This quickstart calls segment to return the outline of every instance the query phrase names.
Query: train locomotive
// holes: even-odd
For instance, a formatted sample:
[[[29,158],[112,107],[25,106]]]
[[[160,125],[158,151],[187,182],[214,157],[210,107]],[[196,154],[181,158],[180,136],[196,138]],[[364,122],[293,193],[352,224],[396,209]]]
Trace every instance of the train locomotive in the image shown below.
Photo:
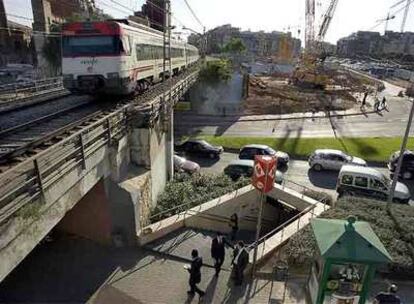
[[[83,22],[68,23],[64,25],[62,33],[62,70],[64,87],[73,93],[125,95],[146,90],[153,84],[162,80],[163,76],[163,58],[164,54],[163,41],[163,33],[146,26],[127,20],[109,20],[107,21]],[[198,48],[179,40],[171,39],[171,72],[167,64],[166,76],[174,76],[197,62],[199,58]]]

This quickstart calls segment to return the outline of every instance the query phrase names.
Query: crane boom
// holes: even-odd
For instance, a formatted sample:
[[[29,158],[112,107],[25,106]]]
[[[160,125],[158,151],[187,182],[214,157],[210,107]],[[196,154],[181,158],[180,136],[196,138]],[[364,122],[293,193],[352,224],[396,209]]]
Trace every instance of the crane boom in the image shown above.
[[[404,32],[406,22],[410,6],[411,2],[411,0],[407,0],[406,6],[405,9],[403,18],[401,26],[401,32]]]
[[[339,0],[332,0],[325,14],[324,15],[323,20],[318,33],[317,38],[318,41],[322,42],[324,39],[329,27],[334,15]]]
[[[315,25],[314,27],[315,21],[315,0],[306,0],[305,17],[306,22],[305,35],[305,46],[308,50],[309,49],[311,48],[314,42],[315,38]]]

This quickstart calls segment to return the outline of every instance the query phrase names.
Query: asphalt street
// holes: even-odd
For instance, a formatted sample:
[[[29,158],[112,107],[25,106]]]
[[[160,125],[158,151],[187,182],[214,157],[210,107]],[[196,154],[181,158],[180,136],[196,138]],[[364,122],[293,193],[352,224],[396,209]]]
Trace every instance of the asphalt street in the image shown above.
[[[175,127],[176,135],[192,135],[196,134],[201,135],[252,136],[268,136],[278,138],[313,137],[363,137],[386,136],[393,137],[402,135],[405,130],[411,105],[411,101],[407,98],[396,97],[397,93],[402,89],[390,84],[386,83],[386,90],[380,94],[386,97],[389,111],[384,110],[380,113],[368,113],[372,111],[373,98],[369,101],[366,109],[360,110],[357,105],[352,111],[353,115],[327,118],[315,118],[279,119],[272,121],[267,120],[261,121],[259,116],[254,116],[259,120],[255,121],[240,121],[238,116],[224,117],[219,115],[213,116],[201,115],[197,115],[190,113],[176,113]]]
[[[336,198],[336,185],[338,174],[338,172],[332,171],[327,171],[317,172],[310,169],[307,161],[299,160],[291,160],[287,169],[288,170],[283,170],[285,174],[285,180],[291,181],[308,188],[325,192]],[[204,158],[194,157],[187,157],[187,159],[194,161],[200,164],[202,173],[216,174],[223,173],[224,168],[232,161],[238,159],[238,154],[232,153],[223,153],[220,159],[213,160]],[[414,182],[410,181],[403,181],[409,188],[414,200]],[[385,167],[373,167],[387,176],[389,176],[389,170]]]

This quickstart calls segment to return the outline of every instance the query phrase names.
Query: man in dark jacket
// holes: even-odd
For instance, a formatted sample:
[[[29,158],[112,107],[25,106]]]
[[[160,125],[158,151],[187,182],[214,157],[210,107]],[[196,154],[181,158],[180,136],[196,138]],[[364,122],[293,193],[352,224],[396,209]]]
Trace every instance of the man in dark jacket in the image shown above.
[[[192,259],[191,266],[187,268],[190,274],[189,282],[190,288],[190,289],[187,294],[194,295],[196,291],[198,293],[200,297],[204,296],[205,292],[204,292],[197,287],[197,284],[201,282],[201,268],[203,263],[202,258],[198,256],[198,251],[194,248],[191,253],[192,257]]]
[[[211,255],[212,257],[215,261],[215,268],[216,272],[215,275],[218,276],[225,258],[225,244],[230,245],[228,246],[233,247],[225,238],[222,233],[218,232],[216,236],[212,239],[211,248]]]
[[[244,276],[244,271],[249,262],[249,255],[242,241],[239,241],[234,251],[234,255],[232,263],[234,266],[235,280],[235,284],[238,285],[242,285],[243,280]]]
[[[381,292],[378,294],[376,296],[373,303],[376,304],[399,304],[401,303],[401,299],[398,297],[397,292],[397,286],[394,284],[393,284],[388,288],[388,292]]]

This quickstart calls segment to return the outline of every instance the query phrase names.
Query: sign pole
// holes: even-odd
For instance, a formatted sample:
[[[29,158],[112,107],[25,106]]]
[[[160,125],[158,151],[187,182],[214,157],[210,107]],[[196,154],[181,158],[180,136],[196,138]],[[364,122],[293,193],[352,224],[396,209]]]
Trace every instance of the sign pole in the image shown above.
[[[256,233],[254,251],[253,259],[252,272],[252,277],[254,276],[256,268],[257,257],[258,247],[258,243],[260,236],[262,221],[263,206],[264,190],[260,191],[259,206],[259,213],[257,222]],[[265,175],[267,176],[269,171],[269,164],[266,165]],[[265,183],[265,187],[266,189],[267,180],[266,178]]]
[[[262,222],[263,202],[264,193],[262,192],[260,193],[259,204],[259,213],[257,222],[256,233],[255,241],[254,252],[252,268],[252,277],[254,276],[256,268],[257,255],[258,249],[258,241],[260,237],[260,234]]]

